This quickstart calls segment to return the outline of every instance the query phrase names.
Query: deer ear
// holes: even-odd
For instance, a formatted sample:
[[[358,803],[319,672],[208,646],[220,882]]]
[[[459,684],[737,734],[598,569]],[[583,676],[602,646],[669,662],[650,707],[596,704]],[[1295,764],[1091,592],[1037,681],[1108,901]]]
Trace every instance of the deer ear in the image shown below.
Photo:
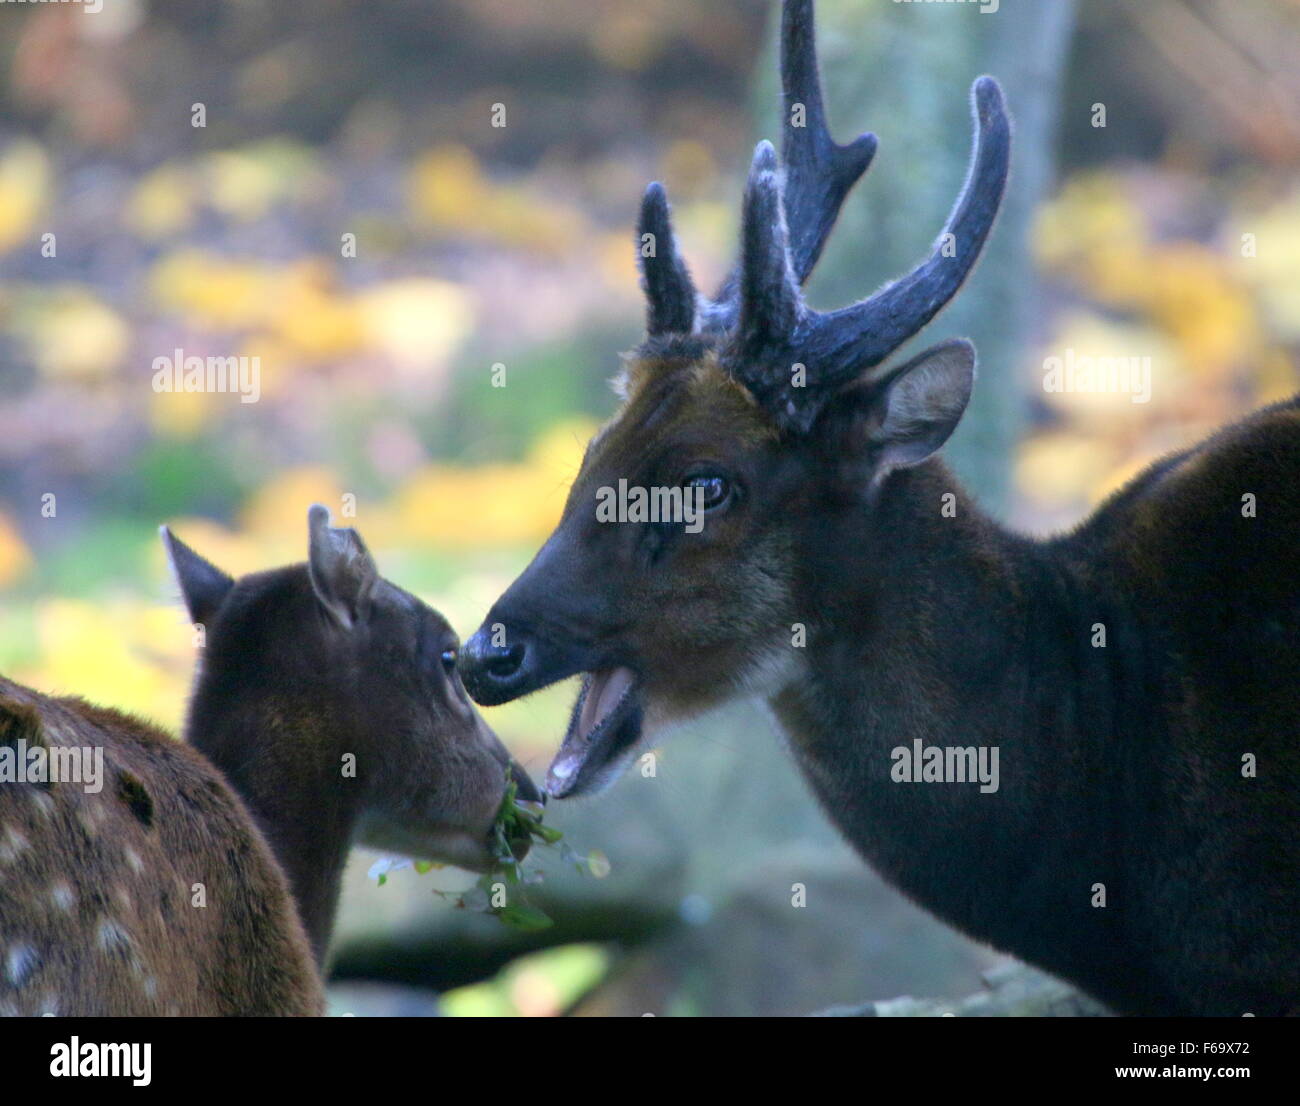
[[[925,460],[945,444],[962,417],[971,396],[976,368],[976,356],[973,344],[963,339],[953,339],[932,347],[888,374],[883,397],[883,416],[868,438],[878,450],[877,469],[884,470],[912,465]]]
[[[206,624],[219,607],[234,584],[233,579],[206,560],[174,536],[167,526],[162,526],[159,531],[182,594],[191,622],[198,624]]]
[[[361,538],[353,528],[332,528],[328,509],[318,504],[312,506],[308,514],[309,534],[309,572],[313,588],[321,604],[345,628],[350,627],[366,615],[373,589],[379,578],[377,567]]]
[[[977,359],[971,342],[958,338],[935,345],[909,361],[879,374],[874,372],[833,398],[822,413],[820,436],[841,466],[849,467],[856,482],[868,476],[874,489],[894,468],[911,466],[925,460],[942,447],[955,429],[971,397]]]

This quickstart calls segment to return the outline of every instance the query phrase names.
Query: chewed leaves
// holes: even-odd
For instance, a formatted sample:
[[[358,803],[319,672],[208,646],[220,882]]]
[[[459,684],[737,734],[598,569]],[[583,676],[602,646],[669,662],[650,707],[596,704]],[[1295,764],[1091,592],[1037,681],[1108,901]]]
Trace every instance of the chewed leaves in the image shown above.
[[[490,834],[495,864],[470,889],[458,892],[435,890],[436,894],[451,900],[460,909],[495,915],[503,924],[525,931],[536,931],[550,927],[554,923],[542,910],[527,901],[523,887],[543,882],[544,874],[539,868],[524,873],[521,860],[532,848],[559,846],[559,861],[581,873],[603,878],[611,871],[606,855],[596,850],[584,856],[562,842],[563,832],[544,824],[544,804],[518,798],[516,782],[510,778]],[[383,887],[390,872],[412,867],[421,875],[441,865],[398,858],[380,858],[369,870],[370,877]]]

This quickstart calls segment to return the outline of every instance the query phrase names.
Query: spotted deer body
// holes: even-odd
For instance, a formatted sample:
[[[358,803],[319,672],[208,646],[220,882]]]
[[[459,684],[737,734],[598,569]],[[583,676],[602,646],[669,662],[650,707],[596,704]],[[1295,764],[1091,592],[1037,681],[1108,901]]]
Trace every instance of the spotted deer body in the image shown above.
[[[457,641],[440,615],[381,577],[355,531],[331,528],[323,508],[313,508],[309,562],[233,580],[167,533],[163,534],[191,617],[206,640],[182,743],[138,719],[74,699],[51,698],[0,678],[0,746],[29,755],[29,749],[102,750],[98,787],[63,779],[0,782],[0,1013],[35,1015],[311,1015],[324,1013],[322,976],[344,863],[353,843],[373,844],[429,859],[485,868],[492,860],[487,838],[511,775],[525,798],[538,793],[469,703],[454,673]]]
[[[820,313],[801,294],[844,197],[876,150],[870,134],[842,147],[830,140],[817,78],[810,0],[785,0],[781,67],[787,113],[782,165],[765,142],[756,151],[744,196],[739,261],[713,300],[699,296],[675,245],[663,188],[648,189],[637,228],[649,333],[618,379],[624,405],[590,444],[556,530],[466,645],[461,668],[479,702],[501,703],[578,673],[584,678],[567,733],[546,780],[556,798],[596,791],[675,724],[745,694],[767,702],[826,813],[865,859],[916,901],[968,934],[1058,974],[1124,1013],[1260,1015],[1300,1011],[1300,607],[1295,581],[1295,535],[1300,532],[1300,400],[1263,410],[1142,474],[1074,532],[1045,542],[1010,533],[980,511],[936,455],[961,418],[975,379],[975,352],[967,341],[944,341],[905,361],[890,357],[956,294],[991,229],[1007,177],[1011,132],[996,82],[980,77],[972,93],[977,135],[968,181],[931,256],[911,273],[851,307]],[[594,505],[618,481],[645,487],[685,487],[699,496],[705,524],[600,521]],[[914,748],[998,751],[998,786],[899,774]]]
[[[104,768],[101,791],[89,794],[76,782],[0,783],[0,1014],[33,1016],[314,1015],[324,1012],[323,988],[285,876],[249,811],[221,774],[195,750],[138,719],[72,699],[54,699],[0,679],[0,725],[10,749],[102,748]]]

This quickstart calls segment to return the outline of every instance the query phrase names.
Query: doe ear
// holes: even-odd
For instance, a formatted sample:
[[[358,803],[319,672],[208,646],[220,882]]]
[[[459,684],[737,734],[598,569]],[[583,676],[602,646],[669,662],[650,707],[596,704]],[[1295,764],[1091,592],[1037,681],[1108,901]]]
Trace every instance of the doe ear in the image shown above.
[[[363,618],[368,609],[371,593],[379,577],[377,566],[359,535],[353,528],[332,528],[328,509],[316,503],[308,512],[309,538],[309,572],[313,588],[321,604],[344,628],[350,627]]]
[[[205,625],[221,604],[234,584],[233,579],[198,554],[175,536],[167,526],[161,526],[160,535],[182,593],[191,622]]]
[[[874,489],[893,469],[919,464],[942,447],[955,429],[970,399],[977,361],[973,345],[963,338],[936,344],[905,363],[868,378],[832,398],[821,418],[832,426],[820,432],[840,465],[848,469],[855,484],[866,476]]]

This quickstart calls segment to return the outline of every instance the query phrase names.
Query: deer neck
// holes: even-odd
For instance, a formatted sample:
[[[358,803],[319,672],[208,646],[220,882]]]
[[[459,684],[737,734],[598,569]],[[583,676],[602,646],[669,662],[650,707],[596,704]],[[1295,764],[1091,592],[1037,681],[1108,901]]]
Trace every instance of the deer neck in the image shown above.
[[[358,781],[342,776],[347,740],[307,712],[299,714],[282,706],[261,713],[261,724],[251,723],[246,712],[214,712],[219,721],[208,727],[197,720],[215,715],[207,710],[201,690],[191,714],[189,739],[222,773],[250,810],[287,877],[318,965],[323,966],[334,924],[342,876],[361,810]]]
[[[1084,596],[1064,555],[1053,546],[1010,535],[980,513],[937,460],[892,475],[877,502],[818,523],[818,541],[808,543],[800,606],[810,613],[806,675],[769,701],[824,808],[858,851],[886,877],[941,916],[983,939],[1005,945],[1012,936],[1005,918],[1025,896],[1042,895],[1038,916],[1052,919],[1062,877],[1078,876],[1076,891],[1084,896],[1108,846],[1105,811],[1084,800],[1094,782],[1088,767],[1108,760],[1088,755],[1115,716],[1107,650],[1093,650],[1087,635],[1101,600]],[[949,749],[975,749],[975,769],[995,778],[959,783],[947,766]],[[972,763],[963,752],[953,756],[952,768]],[[943,771],[934,762],[933,748],[943,749]],[[1027,954],[1025,935],[1016,933],[1016,944]],[[1047,862],[1028,866],[1031,855]]]

